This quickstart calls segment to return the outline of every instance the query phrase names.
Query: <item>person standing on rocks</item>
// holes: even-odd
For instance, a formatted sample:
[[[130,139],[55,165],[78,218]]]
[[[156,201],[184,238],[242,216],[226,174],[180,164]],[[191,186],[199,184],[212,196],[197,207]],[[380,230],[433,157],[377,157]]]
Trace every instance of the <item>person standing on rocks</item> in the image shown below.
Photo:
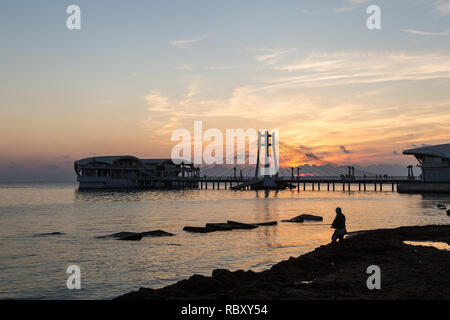
[[[338,238],[340,243],[344,240],[344,236],[347,232],[346,227],[346,220],[345,216],[342,212],[342,208],[338,207],[336,209],[336,216],[331,226],[331,228],[335,229],[335,230],[332,236],[332,242],[334,245],[337,241]]]

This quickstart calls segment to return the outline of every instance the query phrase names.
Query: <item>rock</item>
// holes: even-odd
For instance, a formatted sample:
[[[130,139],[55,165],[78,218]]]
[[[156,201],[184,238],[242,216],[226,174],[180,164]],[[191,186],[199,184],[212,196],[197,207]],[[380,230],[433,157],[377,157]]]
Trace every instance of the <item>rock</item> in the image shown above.
[[[153,230],[151,231],[143,232],[140,234],[144,237],[157,237],[170,236],[174,236],[174,234],[172,233],[166,232],[162,230]]]
[[[230,230],[234,229],[234,226],[230,224],[226,223],[207,223],[205,226],[205,228],[213,231],[223,231]]]
[[[219,231],[226,231],[242,229],[253,229],[259,226],[255,224],[250,224],[233,221],[227,221],[227,223],[208,223],[203,227],[199,227],[185,226],[183,229],[184,231],[198,233],[205,233]],[[271,222],[263,223],[259,225],[271,225],[276,224],[276,220]]]
[[[446,206],[442,204],[438,204],[437,207],[440,209],[446,209]]]
[[[305,214],[303,214],[295,218],[301,218],[305,221],[323,221],[323,217],[315,215]]]
[[[118,232],[120,233],[116,233],[106,236],[101,236],[97,238],[112,238],[118,240],[125,240],[138,241],[142,239],[142,235],[140,233],[128,232]]]
[[[199,227],[185,226],[183,229],[184,231],[196,233],[202,233],[213,232],[212,230],[208,230],[204,227]]]
[[[260,226],[270,226],[277,225],[277,221],[269,221],[271,222],[256,223],[253,225]]]
[[[49,233],[43,233],[35,235],[37,236],[44,236],[59,235],[64,235],[64,233],[58,232],[51,232]]]
[[[142,235],[138,233],[134,234],[133,234],[122,236],[123,237],[118,237],[117,240],[121,240],[136,241],[140,241],[142,239]]]
[[[142,233],[130,232],[120,232],[105,236],[100,236],[96,238],[113,238],[119,240],[140,240],[144,237],[152,237],[169,236],[173,236],[174,234],[160,230],[152,230],[154,231],[140,232]]]
[[[447,210],[447,215],[450,216],[450,210]]]
[[[288,222],[303,223],[304,221],[304,219],[302,218],[294,217],[296,218],[281,220],[283,222]]]
[[[281,220],[284,222],[295,222],[302,223],[305,221],[323,221],[323,217],[314,215],[307,214],[303,214],[288,220]]]
[[[134,232],[119,232],[109,235],[105,236],[101,236],[98,238],[121,238],[130,236],[138,234]]]
[[[252,229],[257,228],[257,226],[252,224],[248,224],[234,221],[227,221],[227,224],[232,226],[233,229]]]

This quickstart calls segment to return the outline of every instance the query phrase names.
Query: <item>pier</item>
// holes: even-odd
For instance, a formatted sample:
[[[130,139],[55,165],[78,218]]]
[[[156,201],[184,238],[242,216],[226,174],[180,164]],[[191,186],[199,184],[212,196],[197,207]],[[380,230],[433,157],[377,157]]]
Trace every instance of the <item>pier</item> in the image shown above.
[[[342,179],[342,177],[273,177],[274,181],[280,181],[291,185],[291,190],[304,191],[319,191],[323,190],[330,191],[388,191],[397,192],[398,184],[403,182],[414,183],[420,183],[420,180],[412,180],[405,176],[381,178],[369,177],[355,177],[352,179]],[[255,177],[243,177],[226,176],[222,177],[181,177],[159,178],[154,181],[146,181],[145,184],[152,185],[156,182],[171,182],[178,186],[179,189],[221,190],[251,190],[255,180]]]

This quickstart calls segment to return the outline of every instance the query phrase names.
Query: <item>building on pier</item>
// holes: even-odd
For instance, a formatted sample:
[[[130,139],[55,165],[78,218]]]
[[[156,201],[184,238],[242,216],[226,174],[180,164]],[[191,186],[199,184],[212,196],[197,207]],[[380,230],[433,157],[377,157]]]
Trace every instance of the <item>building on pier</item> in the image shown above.
[[[413,155],[418,161],[421,168],[421,173],[420,177],[416,178],[408,174],[409,180],[408,182],[401,183],[398,188],[399,192],[439,192],[450,193],[450,144],[440,144],[442,145],[427,146],[403,151],[403,154],[408,155]]]
[[[191,164],[174,164],[171,159],[140,159],[136,157],[128,155],[122,156],[103,156],[86,158],[74,162],[74,167],[79,185],[79,189],[126,189],[149,188],[175,188],[179,187],[179,183],[175,183],[169,178],[184,177],[197,177],[200,171]]]

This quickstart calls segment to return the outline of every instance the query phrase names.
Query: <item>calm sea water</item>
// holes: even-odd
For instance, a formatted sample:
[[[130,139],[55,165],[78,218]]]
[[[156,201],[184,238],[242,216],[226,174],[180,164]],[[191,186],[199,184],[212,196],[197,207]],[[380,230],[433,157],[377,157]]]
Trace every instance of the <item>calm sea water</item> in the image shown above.
[[[253,230],[241,230],[203,234],[194,234],[181,231],[184,225],[201,226],[208,222],[222,222],[233,220],[251,223],[285,219],[304,213],[322,215],[325,223],[332,223],[335,207],[340,206],[347,217],[348,231],[413,225],[448,224],[450,220],[445,211],[437,208],[437,203],[443,203],[450,207],[450,196],[440,195],[403,195],[391,192],[293,191],[268,192],[216,190],[117,192],[78,192],[75,184],[0,184],[0,299],[7,299],[108,299],[141,287],[161,287],[196,274],[208,275],[217,268],[262,270],[291,256],[298,256],[330,241],[332,230],[327,226],[320,226],[313,223],[298,224],[280,223],[276,226],[259,227]],[[159,229],[177,234],[173,237],[145,238],[138,242],[101,239],[95,237],[122,231],[145,231]],[[70,290],[66,288],[67,267],[73,263],[81,267],[81,290]],[[37,233],[62,232],[60,236],[38,236]]]

